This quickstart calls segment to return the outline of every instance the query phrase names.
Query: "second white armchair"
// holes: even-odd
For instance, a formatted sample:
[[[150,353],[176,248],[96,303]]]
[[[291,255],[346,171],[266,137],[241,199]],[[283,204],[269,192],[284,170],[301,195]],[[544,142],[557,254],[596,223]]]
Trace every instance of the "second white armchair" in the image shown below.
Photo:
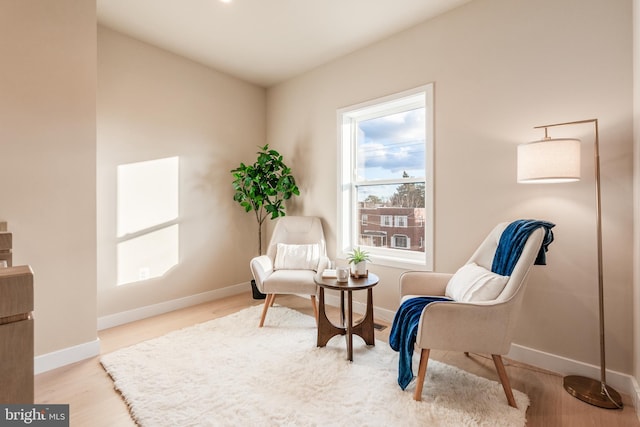
[[[554,225],[548,222],[548,230],[541,226],[533,231],[525,240],[521,253],[517,253],[513,256],[515,263],[512,270],[505,275],[496,274],[491,271],[501,237],[508,224],[502,223],[495,227],[465,265],[454,274],[416,271],[402,273],[400,280],[400,292],[403,303],[413,301],[419,302],[420,298],[447,297],[448,301],[437,301],[421,306],[415,344],[421,351],[419,367],[414,396],[415,400],[421,400],[427,365],[431,349],[491,354],[510,407],[516,405],[507,374],[501,357],[509,352],[528,274],[531,268],[553,239],[550,229]],[[395,340],[393,328],[391,341]]]
[[[253,258],[250,263],[251,270],[257,286],[262,293],[267,294],[259,325],[263,327],[268,310],[273,304],[277,294],[296,294],[309,295],[317,322],[318,315],[316,297],[318,288],[314,277],[322,272],[328,262],[326,251],[326,243],[322,225],[320,219],[316,217],[298,216],[286,216],[278,219],[274,229],[265,255]]]

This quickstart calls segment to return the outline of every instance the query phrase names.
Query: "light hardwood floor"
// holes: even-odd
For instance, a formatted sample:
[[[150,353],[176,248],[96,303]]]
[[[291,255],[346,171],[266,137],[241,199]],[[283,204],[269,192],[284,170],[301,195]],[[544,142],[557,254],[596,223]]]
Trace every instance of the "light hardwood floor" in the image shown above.
[[[127,407],[118,392],[114,390],[112,382],[99,363],[99,357],[90,359],[38,375],[35,380],[35,403],[70,403],[71,427],[90,427],[136,426],[130,417]],[[532,403],[527,412],[527,427],[572,426],[578,427],[591,426],[624,427],[640,426],[635,410],[631,405],[627,396],[623,396],[625,406],[623,410],[600,409],[577,400],[564,391],[561,376],[504,359],[513,388],[527,393]],[[99,332],[103,354],[185,327],[226,315],[252,305],[259,305],[263,302],[254,300],[248,293],[176,311]],[[471,354],[469,358],[460,353],[434,351],[430,352],[432,358],[487,378],[498,381],[492,360],[483,355]],[[281,296],[275,302],[295,309],[313,316],[309,300],[293,296]],[[389,327],[381,331],[376,331],[376,338],[382,341],[388,341]],[[359,338],[354,338],[354,345],[365,345]]]

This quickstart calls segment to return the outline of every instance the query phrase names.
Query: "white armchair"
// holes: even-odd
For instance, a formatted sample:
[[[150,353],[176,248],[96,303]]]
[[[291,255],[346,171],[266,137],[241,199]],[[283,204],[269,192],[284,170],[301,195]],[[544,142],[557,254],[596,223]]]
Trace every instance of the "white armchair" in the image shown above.
[[[263,327],[268,309],[273,305],[276,294],[297,294],[310,295],[317,323],[318,314],[316,302],[317,288],[315,276],[322,273],[328,262],[326,254],[326,243],[321,222],[318,217],[286,216],[278,219],[273,231],[266,254],[253,258],[250,263],[251,270],[257,286],[262,293],[267,294],[265,301],[259,326]]]
[[[518,313],[522,300],[527,276],[536,258],[545,238],[545,228],[538,228],[530,234],[510,276],[501,276],[507,282],[497,296],[488,300],[462,302],[455,297],[453,301],[429,303],[422,311],[419,322],[416,340],[416,346],[421,349],[421,354],[414,399],[420,401],[422,392],[430,349],[434,349],[491,354],[508,402],[510,406],[517,407],[501,356],[509,352]],[[454,275],[441,273],[410,271],[400,275],[400,292],[402,301],[419,296],[451,296],[451,291],[447,292],[447,286]],[[465,265],[473,267],[472,263],[491,271],[494,256],[502,233],[509,223],[503,223],[496,226],[471,257]]]

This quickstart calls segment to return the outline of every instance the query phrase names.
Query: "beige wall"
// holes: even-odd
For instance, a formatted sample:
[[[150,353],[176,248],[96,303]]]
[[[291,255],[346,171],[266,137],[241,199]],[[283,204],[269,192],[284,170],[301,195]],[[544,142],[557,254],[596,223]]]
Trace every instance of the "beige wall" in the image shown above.
[[[551,245],[547,266],[534,267],[518,327],[516,343],[599,366],[597,304],[597,289],[592,126],[575,126],[553,130],[552,136],[575,136],[583,139],[583,179],[579,183],[548,186],[518,185],[515,181],[515,152],[517,144],[543,137],[543,132],[531,129],[536,125],[595,118],[600,120],[604,242],[604,262],[607,335],[607,367],[626,373],[632,372],[633,333],[632,276],[632,42],[631,0],[610,2],[599,0],[548,0],[532,2],[504,0],[476,0],[449,13],[270,89],[267,96],[268,142],[294,160],[292,166],[303,193],[290,212],[323,217],[331,253],[335,255],[336,207],[336,109],[435,81],[435,269],[451,273],[462,263],[496,222],[521,218],[542,218],[556,223],[556,241]],[[400,270],[373,264],[370,269],[381,276],[381,284],[375,288],[375,305],[392,310],[398,305],[397,283]]]
[[[14,260],[16,265],[31,264],[35,274],[35,350],[37,355],[96,340],[96,272],[95,137],[96,21],[95,0],[36,0],[26,1],[13,0],[1,2],[0,10],[0,157],[0,219],[7,221],[14,236]]]
[[[265,90],[103,27],[98,27],[97,151],[98,251],[98,317],[243,283],[250,279],[249,261],[256,243],[253,218],[233,202],[230,170],[250,158],[265,139]],[[124,164],[179,155],[180,171],[180,263],[163,277],[116,287],[116,166]]]

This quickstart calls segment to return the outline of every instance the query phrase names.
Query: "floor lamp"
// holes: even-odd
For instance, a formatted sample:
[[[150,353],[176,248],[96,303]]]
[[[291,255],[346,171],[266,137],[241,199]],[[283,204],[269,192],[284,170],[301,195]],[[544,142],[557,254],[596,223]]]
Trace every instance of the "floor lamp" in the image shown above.
[[[559,126],[593,123],[595,131],[594,154],[596,211],[597,251],[600,340],[600,361],[601,377],[600,381],[586,377],[573,375],[565,377],[563,382],[565,390],[578,399],[599,407],[613,409],[622,409],[622,401],[618,392],[606,384],[603,288],[601,206],[601,198],[598,119],[585,120],[538,126],[534,129],[544,128],[545,136],[542,140],[521,144],[517,148],[517,178],[519,183],[559,183],[576,181],[580,180],[580,140],[568,138],[564,139],[551,139],[548,135],[548,128]]]

